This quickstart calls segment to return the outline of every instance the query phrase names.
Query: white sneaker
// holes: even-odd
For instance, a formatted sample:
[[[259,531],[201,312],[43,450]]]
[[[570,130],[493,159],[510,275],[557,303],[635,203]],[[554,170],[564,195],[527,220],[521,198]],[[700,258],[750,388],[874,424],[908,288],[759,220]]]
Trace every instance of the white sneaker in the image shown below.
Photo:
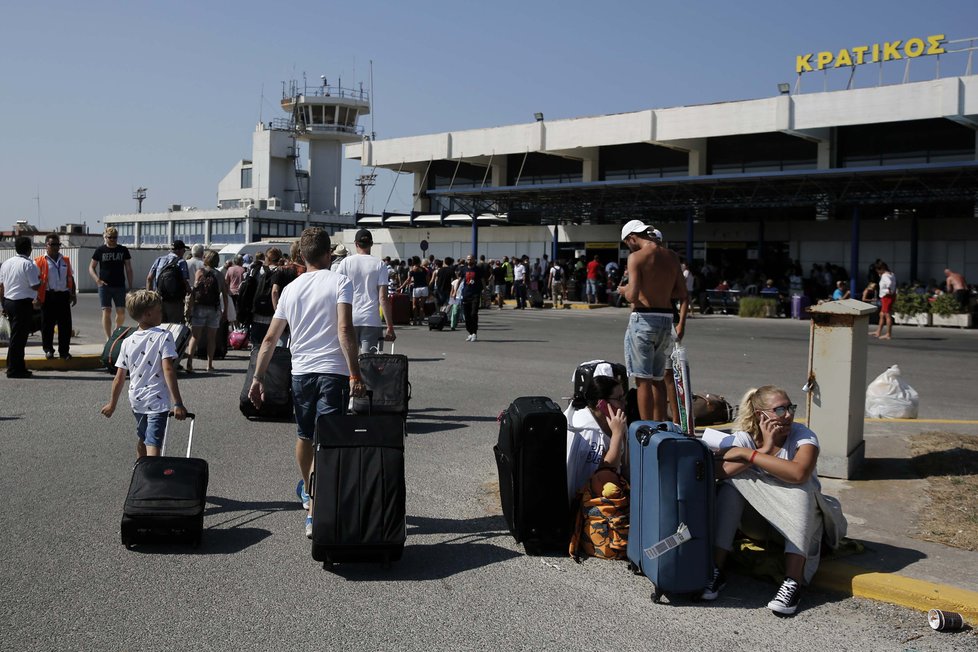
[[[470,342],[473,341],[473,335],[471,334],[466,337],[466,341]]]
[[[477,334],[472,334],[471,337],[470,341],[474,342],[477,341]]]

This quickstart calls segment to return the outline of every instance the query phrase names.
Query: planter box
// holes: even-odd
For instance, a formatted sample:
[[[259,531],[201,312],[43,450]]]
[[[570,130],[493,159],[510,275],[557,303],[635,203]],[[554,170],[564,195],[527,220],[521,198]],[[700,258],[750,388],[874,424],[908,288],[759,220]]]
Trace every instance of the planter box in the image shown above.
[[[895,313],[893,317],[894,324],[901,325],[926,326],[930,326],[932,322],[931,320],[932,316],[930,313],[919,313],[912,315],[910,315]]]
[[[965,328],[973,328],[973,316],[969,313],[959,313],[948,316],[943,316],[935,314],[931,315],[933,326],[939,326]]]

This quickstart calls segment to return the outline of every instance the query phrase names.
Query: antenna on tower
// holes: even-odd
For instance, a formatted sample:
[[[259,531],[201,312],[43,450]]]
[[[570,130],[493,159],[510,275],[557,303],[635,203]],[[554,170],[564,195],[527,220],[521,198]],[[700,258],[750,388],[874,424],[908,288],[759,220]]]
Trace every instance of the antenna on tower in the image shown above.
[[[370,113],[371,119],[371,141],[376,140],[376,133],[374,128],[375,110],[376,105],[375,102],[373,80],[373,62],[371,58],[369,62],[369,71],[370,95],[371,109]]]
[[[38,185],[36,194],[33,198],[36,203],[36,214],[37,224],[40,225],[41,221],[40,200],[40,196],[39,187]]]
[[[263,115],[264,93],[264,85],[262,82],[260,94],[259,117],[259,123],[263,123]]]

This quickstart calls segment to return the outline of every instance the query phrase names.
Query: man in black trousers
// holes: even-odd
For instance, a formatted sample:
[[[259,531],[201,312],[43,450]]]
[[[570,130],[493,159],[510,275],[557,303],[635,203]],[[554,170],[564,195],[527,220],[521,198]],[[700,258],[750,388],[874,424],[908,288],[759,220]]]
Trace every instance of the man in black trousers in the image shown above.
[[[43,321],[42,330],[42,347],[48,360],[54,358],[54,328],[58,328],[58,352],[61,359],[71,359],[70,342],[72,334],[72,321],[71,308],[77,303],[76,288],[71,264],[67,257],[61,255],[61,241],[57,234],[49,234],[46,239],[46,254],[35,259],[40,275],[41,284],[37,294],[37,300],[41,305]]]
[[[39,270],[31,258],[32,244],[30,237],[16,237],[15,244],[16,256],[4,262],[0,269],[0,302],[3,314],[9,319],[11,334],[7,355],[7,365],[6,374],[8,378],[30,378],[33,374],[26,368],[25,357],[25,348],[30,333],[33,313],[33,305],[40,282]]]

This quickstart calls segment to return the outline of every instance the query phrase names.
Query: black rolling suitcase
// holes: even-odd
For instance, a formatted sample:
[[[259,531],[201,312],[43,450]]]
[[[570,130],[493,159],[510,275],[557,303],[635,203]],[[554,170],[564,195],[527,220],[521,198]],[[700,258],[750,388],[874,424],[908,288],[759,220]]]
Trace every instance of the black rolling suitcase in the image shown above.
[[[443,312],[437,312],[428,317],[428,324],[429,330],[434,330],[443,331],[448,321],[447,315]]]
[[[311,480],[313,507],[312,557],[327,567],[332,563],[357,562],[381,562],[385,566],[401,558],[406,538],[406,498],[404,456],[404,421],[396,415],[331,415],[321,415],[317,420],[314,470]]]
[[[229,322],[222,318],[220,322],[216,337],[214,359],[221,360],[226,359],[228,351]],[[207,348],[208,338],[212,336],[208,328],[204,330],[201,340],[197,344],[195,357],[199,360],[207,360]]]
[[[252,352],[239,400],[239,408],[243,415],[249,419],[290,420],[294,418],[294,410],[291,386],[292,379],[291,368],[291,354],[289,349],[284,347],[276,347],[264,378],[264,399],[261,409],[255,408],[248,395],[252,382],[260,348],[255,348]]]
[[[548,397],[522,397],[516,399],[501,416],[498,444],[493,448],[497,463],[503,515],[516,542],[522,542],[527,553],[533,554],[549,550],[561,550],[566,555],[571,533],[571,515],[567,499],[566,443],[567,433],[566,419],[558,406]]]
[[[195,422],[193,414],[188,414],[190,429],[186,457],[167,457],[165,451],[168,438],[165,434],[160,457],[141,457],[135,464],[121,522],[121,540],[126,547],[138,543],[167,542],[181,542],[199,545],[201,539],[209,473],[207,461],[190,457]]]
[[[360,372],[365,386],[372,396],[372,403],[368,404],[368,399],[364,397],[352,399],[352,411],[356,414],[395,414],[406,420],[411,391],[408,372],[408,356],[394,354],[394,346],[392,342],[390,355],[383,352],[360,354],[359,359]]]

